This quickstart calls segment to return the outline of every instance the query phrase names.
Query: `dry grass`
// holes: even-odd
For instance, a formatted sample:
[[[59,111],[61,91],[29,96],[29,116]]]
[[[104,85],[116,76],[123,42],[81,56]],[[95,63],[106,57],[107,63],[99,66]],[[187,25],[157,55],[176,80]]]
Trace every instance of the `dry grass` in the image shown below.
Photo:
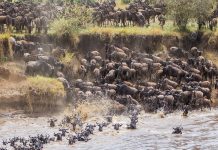
[[[43,77],[41,76],[37,76],[35,77],[31,77],[27,78],[28,85],[33,89],[40,91],[42,93],[48,93],[52,96],[62,97],[65,96],[65,92],[63,84],[61,82],[54,78]]]
[[[26,80],[26,77],[24,72],[25,70],[25,66],[24,62],[20,61],[7,61],[9,62],[5,62],[0,66],[2,67],[9,70],[10,72],[8,79],[11,82],[17,83],[18,82],[23,82],[21,81]]]
[[[13,61],[11,62],[6,62],[1,65],[4,67],[10,69],[10,72],[17,74],[24,74],[25,68],[25,63],[22,61]]]
[[[143,27],[145,28],[135,27],[117,27],[119,28],[111,27],[105,27],[101,28],[97,27],[91,27],[93,28],[89,28],[82,33],[85,34],[106,34],[113,37],[113,36],[118,35],[124,35],[122,36],[129,35],[161,35],[170,34],[168,35],[174,34],[175,36],[175,33],[169,32],[167,32],[159,28],[153,28],[151,29],[147,28]]]
[[[138,26],[132,27],[113,27],[115,26],[101,27],[96,26],[94,27],[89,27],[86,29],[80,32],[80,34],[106,34],[110,36],[121,35],[125,36],[132,35],[168,35],[179,36],[184,32],[179,32],[177,27],[173,26],[173,24],[172,22],[168,22],[165,26],[163,30],[158,23],[152,23],[151,26],[147,27],[136,27]]]
[[[74,53],[67,53],[66,52],[65,57],[61,57],[60,60],[62,63],[66,65],[71,63],[74,57]]]
[[[204,51],[204,56],[208,59],[212,61],[217,67],[218,65],[218,52],[214,51],[206,51],[205,53]]]
[[[65,66],[64,69],[63,73],[64,73],[67,78],[71,79],[75,79],[78,74],[78,71],[81,64],[80,63],[78,59],[74,53],[67,53],[64,58],[63,56],[60,60]]]
[[[117,8],[124,9],[129,5],[127,4],[125,4],[121,1],[123,0],[116,0],[116,7],[115,8],[119,9]]]
[[[13,52],[11,44],[9,42],[9,40],[8,40],[11,35],[7,33],[3,34],[0,34],[0,61],[4,61],[3,62],[8,60],[12,60],[13,58]]]
[[[187,25],[187,29],[188,30],[184,31],[179,30],[177,26],[174,26],[173,21],[171,20],[166,21],[166,23],[164,27],[164,29],[162,29],[158,23],[157,18],[155,24],[151,19],[151,25],[148,27],[136,27],[138,26],[132,27],[121,27],[109,26],[105,27],[93,26],[88,27],[80,32],[80,34],[106,34],[113,37],[113,36],[118,35],[127,35],[125,36],[132,35],[163,35],[176,36],[180,37],[187,33],[194,32],[196,32],[198,29],[198,24],[197,26],[196,22],[191,22]],[[208,29],[202,29],[202,33],[203,32],[206,34],[211,34],[212,32]],[[215,35],[218,36],[218,30],[212,33]]]

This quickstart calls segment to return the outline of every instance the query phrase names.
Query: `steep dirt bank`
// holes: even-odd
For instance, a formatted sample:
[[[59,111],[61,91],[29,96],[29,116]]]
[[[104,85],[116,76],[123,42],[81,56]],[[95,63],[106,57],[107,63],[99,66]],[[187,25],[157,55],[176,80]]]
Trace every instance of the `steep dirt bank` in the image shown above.
[[[218,36],[211,33],[206,33],[198,32],[196,33],[188,33],[179,35],[172,36],[174,35],[125,35],[119,34],[112,36],[105,34],[83,34],[78,36],[76,42],[69,37],[58,37],[54,35],[27,35],[25,39],[36,42],[45,43],[55,43],[55,44],[81,53],[81,54],[85,54],[89,51],[94,50],[99,50],[101,53],[104,48],[105,43],[111,43],[120,46],[125,46],[133,50],[150,53],[153,53],[157,51],[166,50],[172,46],[176,46],[186,49],[184,50],[188,50],[192,47],[195,46],[201,49],[208,50],[214,50],[218,49],[218,44],[216,41],[218,40]]]
[[[24,74],[25,70],[25,65],[23,61],[13,61],[9,62],[5,62],[0,65],[0,110],[3,111],[8,112],[16,110],[23,110],[26,112],[42,113],[49,112],[53,112],[58,111],[62,109],[64,105],[65,92],[62,83],[55,79],[47,78],[38,76],[34,77],[28,77]]]
[[[24,81],[26,78],[24,75],[24,66],[22,62],[19,62],[16,61],[12,62],[2,63],[0,66],[0,108],[1,110],[16,109],[24,109],[28,106],[27,105],[25,101],[25,95],[20,92],[20,87],[24,85]]]
[[[80,39],[76,48],[84,53],[85,53],[90,50],[96,49],[99,50],[103,49],[105,43],[110,43],[115,44],[119,46],[125,46],[133,50],[150,53],[153,53],[157,51],[166,50],[170,48],[172,46],[176,46],[186,49],[184,50],[188,50],[192,47],[195,46],[201,49],[206,50],[214,50],[218,49],[218,44],[216,41],[218,40],[218,36],[213,34],[208,34],[210,33],[205,34],[201,32],[197,32],[199,33],[189,33],[178,36],[168,35],[125,35],[117,35],[113,37],[109,37],[108,35],[100,35],[96,34],[88,35],[82,35],[78,38]]]

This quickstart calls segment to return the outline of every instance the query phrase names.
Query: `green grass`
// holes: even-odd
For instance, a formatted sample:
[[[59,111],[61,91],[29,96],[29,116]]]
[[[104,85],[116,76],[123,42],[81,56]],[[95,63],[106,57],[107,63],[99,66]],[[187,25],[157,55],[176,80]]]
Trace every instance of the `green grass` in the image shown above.
[[[65,94],[65,92],[63,84],[61,82],[54,78],[43,77],[41,76],[37,76],[35,77],[28,77],[27,79],[28,85],[32,88],[37,90],[41,92],[39,93],[50,93],[52,95],[61,96],[62,98]]]
[[[148,27],[150,28],[142,27],[90,27],[79,33],[82,34],[106,34],[112,36],[112,37],[116,35],[121,35],[125,36],[132,35],[177,35],[178,37],[179,33],[180,32],[176,32],[172,30],[162,30],[161,28],[157,27]]]
[[[66,65],[72,63],[73,57],[74,57],[74,53],[67,53],[66,52],[65,57],[61,57],[60,59],[61,63],[65,64]]]
[[[189,23],[187,26],[187,30],[185,31],[180,31],[177,26],[174,26],[172,21],[167,21],[164,27],[164,29],[162,29],[158,23],[155,23],[151,22],[151,25],[148,27],[136,27],[138,26],[132,27],[118,27],[110,26],[104,27],[94,26],[88,27],[80,32],[80,34],[106,34],[111,36],[120,35],[126,36],[131,35],[163,35],[176,36],[180,36],[187,33],[197,31],[197,24],[193,22]],[[206,33],[210,33],[212,32],[208,30],[210,29],[203,29],[202,31]],[[213,33],[218,35],[218,31],[216,32]],[[158,22],[157,20],[156,22]]]

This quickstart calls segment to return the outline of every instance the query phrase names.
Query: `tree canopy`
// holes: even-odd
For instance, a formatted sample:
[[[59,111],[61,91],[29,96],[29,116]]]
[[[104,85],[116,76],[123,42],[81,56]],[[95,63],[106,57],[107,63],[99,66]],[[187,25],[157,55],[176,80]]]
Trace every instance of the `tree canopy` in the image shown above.
[[[169,15],[174,18],[175,22],[178,26],[181,29],[185,29],[188,22],[189,21],[193,19],[196,20],[200,19],[204,19],[208,17],[211,13],[213,9],[214,0],[181,0],[177,1],[173,0],[166,0],[165,2],[167,3],[168,11],[168,15]]]

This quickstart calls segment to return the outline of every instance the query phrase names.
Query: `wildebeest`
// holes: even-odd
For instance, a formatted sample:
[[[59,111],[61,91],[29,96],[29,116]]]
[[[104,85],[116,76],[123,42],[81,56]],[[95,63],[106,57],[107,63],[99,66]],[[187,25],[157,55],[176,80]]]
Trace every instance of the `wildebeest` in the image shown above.
[[[39,61],[31,61],[27,63],[26,71],[24,72],[28,75],[32,75],[33,76],[37,75],[41,75],[49,77],[52,77],[54,74],[54,67],[43,61],[37,60]]]

